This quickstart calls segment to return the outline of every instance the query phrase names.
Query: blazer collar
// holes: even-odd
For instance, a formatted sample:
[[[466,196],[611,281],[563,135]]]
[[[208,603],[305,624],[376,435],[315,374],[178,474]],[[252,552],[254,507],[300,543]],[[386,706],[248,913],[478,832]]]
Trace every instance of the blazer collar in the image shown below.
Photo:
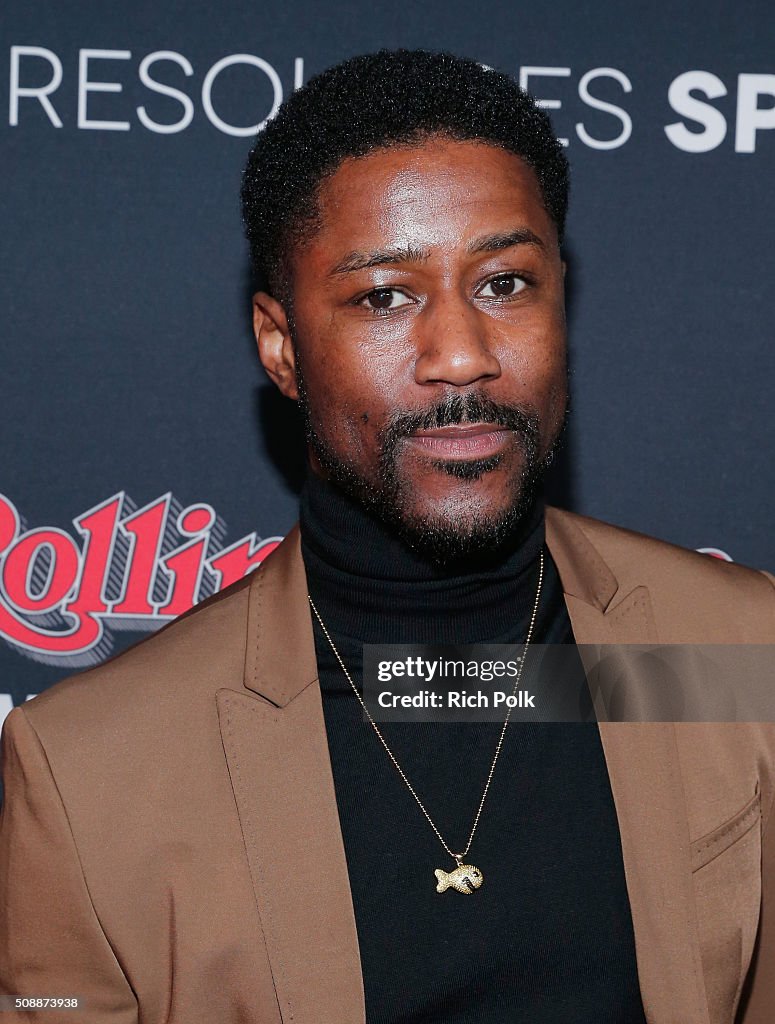
[[[307,582],[301,552],[299,527],[297,523],[256,574],[249,588],[248,639],[245,663],[244,685],[279,707],[284,707],[317,678],[317,665],[307,593]],[[546,543],[558,569],[577,641],[583,643],[656,641],[656,634],[645,587],[636,587],[624,592],[612,570],[578,525],[574,515],[550,506],[546,510]],[[615,609],[619,613],[609,621],[604,621]]]
[[[317,678],[318,673],[305,570],[301,553],[300,530],[297,523],[255,573],[249,592],[247,639],[244,680],[245,686],[264,697],[278,707],[284,707]]]

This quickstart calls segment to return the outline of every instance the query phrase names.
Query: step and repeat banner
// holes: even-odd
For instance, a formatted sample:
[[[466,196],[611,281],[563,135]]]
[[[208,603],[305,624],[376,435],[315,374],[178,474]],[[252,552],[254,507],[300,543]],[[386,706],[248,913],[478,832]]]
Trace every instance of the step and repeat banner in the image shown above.
[[[558,505],[746,564],[774,571],[772,419],[775,354],[772,235],[775,170],[775,9],[769,1],[664,5],[556,2],[486,6],[451,0],[397,6],[303,0],[210,4],[164,0],[123,4],[10,1],[0,15],[0,135],[2,150],[2,437],[0,473],[0,716],[69,673],[99,662],[256,567],[295,521],[304,450],[294,412],[272,389],[257,360],[250,327],[251,280],[239,209],[240,175],[250,144],[285,96],[315,73],[348,56],[396,45],[449,50],[509,72],[541,100],[568,150],[573,178],[567,246],[572,406],[565,449],[553,472],[549,496]]]

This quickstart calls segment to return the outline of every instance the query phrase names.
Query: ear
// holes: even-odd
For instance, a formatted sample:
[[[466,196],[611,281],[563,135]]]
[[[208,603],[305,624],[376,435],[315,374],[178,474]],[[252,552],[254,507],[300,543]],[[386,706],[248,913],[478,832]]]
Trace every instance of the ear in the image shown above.
[[[283,395],[298,401],[298,394],[293,346],[286,313],[283,307],[276,299],[264,292],[259,291],[253,295],[253,326],[260,360],[267,374]]]

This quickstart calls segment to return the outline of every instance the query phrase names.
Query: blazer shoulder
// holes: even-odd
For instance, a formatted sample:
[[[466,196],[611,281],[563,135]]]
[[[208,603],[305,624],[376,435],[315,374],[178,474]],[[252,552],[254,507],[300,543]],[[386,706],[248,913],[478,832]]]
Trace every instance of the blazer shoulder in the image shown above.
[[[75,721],[82,732],[86,723],[115,722],[122,716],[129,719],[142,715],[143,709],[180,706],[198,700],[210,701],[217,690],[224,687],[241,689],[246,655],[248,603],[250,589],[260,569],[260,565],[254,572],[200,603],[154,633],[97,666],[65,678],[24,704],[24,711],[33,727],[46,732],[49,728],[66,729]]]
[[[718,558],[630,529],[566,510],[552,509],[551,513],[558,527],[568,534],[578,532],[595,550],[617,579],[621,594],[642,585],[648,588],[654,604],[674,611],[677,622],[695,621],[719,624],[711,633],[720,642],[740,641],[771,642],[775,639],[775,577],[764,571]],[[721,628],[725,620],[730,630]]]

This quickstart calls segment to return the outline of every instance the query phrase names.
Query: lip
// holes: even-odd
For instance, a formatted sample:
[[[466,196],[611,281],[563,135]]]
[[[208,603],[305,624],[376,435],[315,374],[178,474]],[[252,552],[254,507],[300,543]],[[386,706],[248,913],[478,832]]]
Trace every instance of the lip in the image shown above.
[[[512,434],[511,430],[492,423],[471,423],[417,431],[408,438],[413,446],[437,457],[459,459],[490,456],[499,452],[504,448]]]

